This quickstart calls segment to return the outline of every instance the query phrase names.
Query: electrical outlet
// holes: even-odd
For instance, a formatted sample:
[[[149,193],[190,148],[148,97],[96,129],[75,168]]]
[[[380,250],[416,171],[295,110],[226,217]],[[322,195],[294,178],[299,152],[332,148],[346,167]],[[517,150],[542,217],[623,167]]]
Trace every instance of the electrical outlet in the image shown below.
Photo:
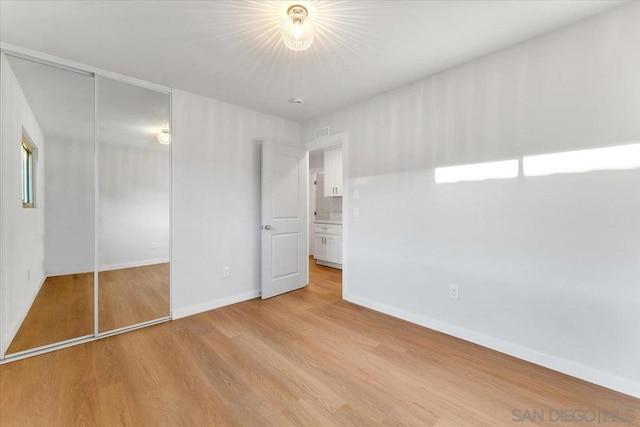
[[[449,292],[450,298],[455,300],[459,300],[459,286],[457,285],[451,284],[449,287]]]
[[[360,196],[359,188],[354,188],[353,191],[353,196],[354,200],[359,200]]]
[[[353,208],[353,216],[354,218],[358,218],[360,216],[359,212],[359,208]]]
[[[151,242],[150,244],[150,248],[152,249],[156,249],[157,247],[157,243],[155,242]]]
[[[230,267],[228,266],[224,266],[222,270],[223,279],[224,278],[229,278],[230,276]]]

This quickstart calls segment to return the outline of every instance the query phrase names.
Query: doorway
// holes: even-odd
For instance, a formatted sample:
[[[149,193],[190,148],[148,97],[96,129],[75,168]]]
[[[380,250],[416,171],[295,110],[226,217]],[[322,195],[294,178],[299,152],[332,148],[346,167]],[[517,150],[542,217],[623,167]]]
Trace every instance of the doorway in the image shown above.
[[[309,231],[309,286],[320,287],[329,292],[337,292],[342,296],[342,272],[344,261],[343,240],[343,181],[343,148],[341,142],[335,141],[329,145],[314,149],[309,149]]]
[[[346,247],[347,224],[343,222],[342,210],[348,207],[348,187],[343,179],[343,172],[347,163],[343,150],[348,137],[344,134],[322,137],[302,146],[288,146],[269,141],[263,141],[261,159],[261,298],[266,299],[302,288],[315,283],[323,276],[338,285],[337,294],[344,298],[346,294],[346,284],[344,268],[347,264],[345,247]]]

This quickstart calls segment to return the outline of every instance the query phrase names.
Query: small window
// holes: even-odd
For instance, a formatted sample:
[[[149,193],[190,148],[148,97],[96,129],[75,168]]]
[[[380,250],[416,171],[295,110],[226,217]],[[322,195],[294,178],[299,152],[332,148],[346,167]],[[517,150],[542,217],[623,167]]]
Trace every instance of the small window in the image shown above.
[[[22,155],[21,162],[22,184],[22,198],[23,208],[34,208],[34,186],[33,181],[34,173],[33,175],[34,159],[33,155],[34,151],[33,146],[29,143],[23,135],[22,140]]]

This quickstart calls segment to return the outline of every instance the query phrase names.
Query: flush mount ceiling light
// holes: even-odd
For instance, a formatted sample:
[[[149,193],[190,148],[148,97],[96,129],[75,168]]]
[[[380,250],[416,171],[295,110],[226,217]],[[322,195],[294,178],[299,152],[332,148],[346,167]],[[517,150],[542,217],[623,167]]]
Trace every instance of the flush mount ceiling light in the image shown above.
[[[158,143],[162,144],[163,145],[169,145],[171,141],[171,137],[170,133],[168,129],[163,129],[160,131],[162,132],[157,135]]]
[[[308,16],[308,9],[298,4],[290,6],[287,10],[287,16],[283,17],[281,21],[281,34],[284,44],[290,49],[296,51],[300,51],[308,49],[311,45],[314,39],[314,26],[313,22]]]

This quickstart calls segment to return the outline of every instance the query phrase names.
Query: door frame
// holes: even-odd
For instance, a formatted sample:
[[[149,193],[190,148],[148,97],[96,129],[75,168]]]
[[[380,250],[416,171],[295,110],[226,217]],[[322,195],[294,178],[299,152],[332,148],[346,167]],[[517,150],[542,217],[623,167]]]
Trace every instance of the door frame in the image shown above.
[[[349,133],[343,132],[318,138],[314,140],[303,143],[303,146],[308,152],[338,146],[342,146],[343,185],[343,191],[342,236],[342,298],[345,299],[348,294],[349,270],[348,253],[349,231],[351,214],[350,216],[351,209],[349,169]],[[307,259],[309,256],[309,245],[307,245]],[[307,224],[308,229],[311,224]]]
[[[308,224],[307,223],[308,231],[308,238],[309,256],[314,255],[315,253],[315,244],[313,236],[313,224],[315,217],[314,213],[317,211],[316,198],[317,190],[315,182],[313,182],[317,180],[316,176],[322,170],[318,168],[309,169],[309,201]]]

